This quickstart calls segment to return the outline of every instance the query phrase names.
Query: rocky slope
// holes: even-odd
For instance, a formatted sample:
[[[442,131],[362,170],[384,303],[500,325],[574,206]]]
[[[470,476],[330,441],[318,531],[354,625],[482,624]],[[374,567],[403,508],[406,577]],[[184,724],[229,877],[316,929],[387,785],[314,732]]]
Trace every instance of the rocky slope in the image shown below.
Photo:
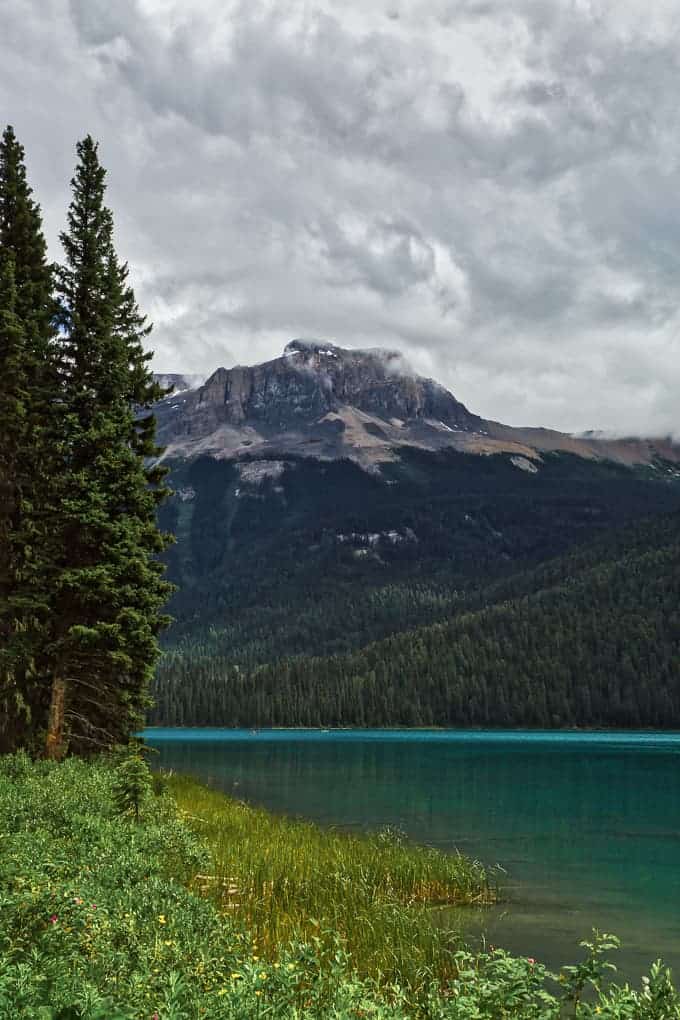
[[[259,365],[217,370],[200,386],[195,377],[162,375],[163,385],[175,384],[175,392],[156,406],[160,440],[172,460],[208,455],[218,459],[276,460],[288,456],[309,456],[321,461],[348,458],[372,470],[399,457],[400,448],[413,447],[426,451],[449,449],[478,454],[509,453],[517,467],[535,472],[545,452],[565,451],[590,459],[606,459],[628,464],[650,464],[660,459],[680,464],[680,446],[667,439],[605,439],[590,435],[578,437],[543,429],[510,427],[475,416],[438,382],[415,375],[398,352],[382,350],[347,350],[328,343],[292,340],[279,358]]]

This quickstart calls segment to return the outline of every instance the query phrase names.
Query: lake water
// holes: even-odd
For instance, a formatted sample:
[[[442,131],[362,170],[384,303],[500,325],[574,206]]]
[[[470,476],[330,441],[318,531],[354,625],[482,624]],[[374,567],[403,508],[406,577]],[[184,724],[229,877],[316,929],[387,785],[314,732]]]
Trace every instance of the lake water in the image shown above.
[[[489,942],[542,960],[554,967],[578,958],[577,942],[595,927],[618,934],[624,944],[616,959],[621,976],[635,981],[659,955],[678,972],[680,965],[680,734],[427,731],[261,731],[153,729],[145,734],[147,742],[158,749],[160,765],[198,776],[232,794],[272,810],[352,830],[399,826],[412,840],[451,851],[457,848],[507,872],[502,882],[508,900],[501,907],[464,919],[472,938],[481,931]]]

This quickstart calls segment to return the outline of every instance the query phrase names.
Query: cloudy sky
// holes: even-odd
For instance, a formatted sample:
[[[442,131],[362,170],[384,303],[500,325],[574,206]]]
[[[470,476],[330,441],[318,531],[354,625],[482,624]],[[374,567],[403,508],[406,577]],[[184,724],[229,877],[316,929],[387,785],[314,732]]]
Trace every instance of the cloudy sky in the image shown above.
[[[138,300],[154,321],[155,368],[191,372],[268,359],[292,337],[323,337],[345,346],[386,346],[403,351],[420,373],[437,377],[475,412],[513,423],[646,432],[680,432],[680,0],[195,0],[0,0],[0,120],[13,123],[24,146],[54,258],[58,258],[76,140],[89,131],[100,140],[120,254],[131,262]]]

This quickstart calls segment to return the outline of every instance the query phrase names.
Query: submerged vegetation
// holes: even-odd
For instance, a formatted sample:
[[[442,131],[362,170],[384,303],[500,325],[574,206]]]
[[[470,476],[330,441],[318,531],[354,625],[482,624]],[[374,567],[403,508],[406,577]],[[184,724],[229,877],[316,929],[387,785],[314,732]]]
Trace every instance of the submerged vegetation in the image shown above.
[[[481,866],[401,844],[393,835],[360,839],[269,816],[184,779],[142,778],[145,766],[138,760],[35,762],[20,754],[0,757],[0,1020],[244,1020],[267,1017],[276,1020],[403,1020],[420,1017],[430,1020],[560,1020],[563,1016],[589,1020],[671,1020],[680,1018],[680,999],[665,968],[655,964],[640,990],[601,985],[609,970],[604,958],[617,940],[597,936],[587,945],[585,962],[551,976],[538,961],[514,958],[502,951],[472,955],[447,932],[421,952],[428,919],[424,906],[440,899],[466,902],[491,895]],[[409,942],[416,965],[406,958]],[[395,921],[381,923],[390,910]]]

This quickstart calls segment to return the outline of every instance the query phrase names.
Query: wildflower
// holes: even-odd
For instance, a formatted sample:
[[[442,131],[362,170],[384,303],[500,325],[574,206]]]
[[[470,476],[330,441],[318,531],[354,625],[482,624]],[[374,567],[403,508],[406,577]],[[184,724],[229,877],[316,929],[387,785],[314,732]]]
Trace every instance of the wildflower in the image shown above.
[[[291,971],[295,969],[294,964],[290,963],[287,965],[287,969],[290,971]]]
[[[240,979],[241,977],[240,973],[233,973],[230,975],[232,980]]]
[[[50,916],[49,921],[53,925],[57,923],[58,921],[58,916],[54,914]]]
[[[261,972],[259,976],[261,980],[266,980],[268,975],[267,974],[266,972]]]
[[[261,996],[261,994],[262,994],[260,990],[256,990],[255,993],[256,996]]]
[[[91,905],[91,909],[94,910],[98,909],[97,908],[97,904],[96,903],[92,903]]]
[[[158,916],[158,920],[159,924],[163,925],[166,924],[166,920],[165,915],[162,914]]]
[[[80,897],[75,897],[74,899],[74,903],[77,905],[82,905],[83,901],[84,902],[82,898]]]
[[[536,960],[535,959],[530,957],[531,958],[527,958],[528,962],[530,965],[534,965],[536,962]]]

